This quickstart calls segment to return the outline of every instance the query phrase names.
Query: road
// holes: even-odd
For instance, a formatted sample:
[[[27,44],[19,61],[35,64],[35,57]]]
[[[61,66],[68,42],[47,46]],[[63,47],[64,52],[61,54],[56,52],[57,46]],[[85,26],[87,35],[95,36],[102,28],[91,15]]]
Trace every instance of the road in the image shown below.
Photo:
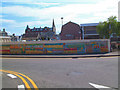
[[[88,83],[93,83],[103,85],[112,87],[117,88],[118,86],[118,57],[103,57],[101,58],[3,58],[2,61],[2,70],[8,70],[18,72],[23,74],[27,76],[33,80],[39,89],[40,88],[95,88]],[[2,87],[5,88],[16,88],[18,84],[19,85],[24,84],[22,80],[20,80],[21,78],[14,79],[7,76],[8,72],[3,72],[1,76],[2,76],[2,83],[3,83]],[[30,86],[30,87],[32,86],[28,80],[26,80]]]

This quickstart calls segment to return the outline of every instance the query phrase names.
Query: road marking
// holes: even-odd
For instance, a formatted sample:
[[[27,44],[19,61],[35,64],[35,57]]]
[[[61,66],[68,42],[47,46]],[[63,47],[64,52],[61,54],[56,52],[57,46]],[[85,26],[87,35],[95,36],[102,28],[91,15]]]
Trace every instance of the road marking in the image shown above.
[[[25,86],[23,85],[18,85],[18,90],[25,90]]]
[[[1,77],[3,73],[0,73],[0,75]]]
[[[24,77],[27,78],[31,83],[35,89],[35,90],[39,90],[36,84],[34,83],[34,81],[31,79],[29,77],[21,73],[15,72],[14,71],[9,71],[9,70],[0,70],[0,71],[7,72],[11,73],[17,76],[22,79],[22,81],[24,81],[26,87],[27,86],[28,87],[28,90],[31,90],[30,86],[26,83],[26,80],[23,78]],[[22,76],[23,76],[23,77]]]
[[[12,72],[17,73],[20,75],[21,75],[28,79],[31,83],[35,89],[36,90],[38,90],[38,87],[37,86],[32,79],[31,79],[27,76],[21,73],[16,72],[12,71]]]
[[[31,90],[30,86],[29,85],[25,79],[21,76],[14,72],[14,74],[12,71],[4,70],[0,70],[0,71],[13,74],[20,78],[23,82],[25,85],[27,89],[27,90]]]
[[[90,85],[96,88],[111,88],[106,86],[96,84],[90,83],[89,82]]]
[[[27,78],[31,83],[35,89],[36,90],[38,90],[38,87],[37,86],[32,79],[31,79],[27,76],[23,74],[19,73],[17,73]]]
[[[12,74],[8,74],[6,75],[12,78],[18,78],[14,75]]]

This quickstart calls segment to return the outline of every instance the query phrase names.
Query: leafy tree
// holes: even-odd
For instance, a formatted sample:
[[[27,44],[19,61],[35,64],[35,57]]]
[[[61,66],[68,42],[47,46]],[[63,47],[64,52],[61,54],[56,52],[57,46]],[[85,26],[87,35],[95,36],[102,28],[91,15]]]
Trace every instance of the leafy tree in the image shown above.
[[[118,31],[117,35],[120,36],[120,22],[118,22],[117,25],[117,33]]]
[[[106,39],[110,38],[110,37],[112,33],[116,33],[118,35],[120,34],[118,33],[120,29],[117,28],[120,27],[120,24],[119,26],[120,22],[118,25],[118,23],[116,18],[118,18],[116,16],[112,16],[110,17],[109,17],[107,21],[102,22],[101,21],[97,27],[97,33],[99,33],[100,37],[103,38],[105,37]]]
[[[103,38],[105,34],[104,29],[103,31],[104,23],[100,22],[99,21],[99,25],[95,28],[97,28],[97,33],[99,33],[100,37]]]
[[[108,27],[109,27],[108,23],[106,21],[104,22],[100,22],[98,26],[97,27],[97,33],[99,33],[101,39],[102,38],[109,38],[109,31]]]
[[[117,31],[117,23],[118,23],[116,18],[118,17],[114,16],[110,16],[112,17],[108,18],[108,22],[109,26],[110,34],[113,33],[117,33],[115,34],[119,33]]]
[[[45,37],[41,37],[42,40],[45,40]]]

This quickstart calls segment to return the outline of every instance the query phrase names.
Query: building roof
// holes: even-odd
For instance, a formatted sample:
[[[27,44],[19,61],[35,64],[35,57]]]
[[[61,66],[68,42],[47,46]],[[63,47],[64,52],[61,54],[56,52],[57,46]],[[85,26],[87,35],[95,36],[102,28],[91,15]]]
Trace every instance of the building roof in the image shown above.
[[[85,24],[80,24],[80,26],[96,26],[100,23],[87,23]]]
[[[10,38],[12,37],[6,36],[0,36],[0,38]]]
[[[72,24],[78,25],[78,26],[80,25],[73,22],[70,21],[66,23],[67,24],[62,25],[62,27],[71,23]]]

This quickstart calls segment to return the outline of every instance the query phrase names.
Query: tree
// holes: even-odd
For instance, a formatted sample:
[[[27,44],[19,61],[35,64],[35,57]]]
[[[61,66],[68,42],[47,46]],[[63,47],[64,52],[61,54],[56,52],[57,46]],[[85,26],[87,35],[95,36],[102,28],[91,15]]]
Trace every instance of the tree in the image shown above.
[[[110,26],[108,24],[105,20],[104,22],[100,22],[98,26],[97,27],[97,33],[99,33],[101,39],[102,38],[107,38],[108,40],[109,36],[109,31],[108,27]]]
[[[120,29],[118,29],[118,25],[120,28],[120,25],[118,23],[116,18],[118,18],[116,16],[113,16],[109,17],[107,21],[102,22],[101,21],[97,27],[97,32],[100,36],[102,38],[106,37],[104,38],[109,39],[112,33],[116,33],[117,35],[120,33],[118,33]]]
[[[118,31],[117,35],[120,36],[120,22],[118,22],[117,25],[117,33]]]
[[[42,40],[45,40],[45,37],[41,37]]]
[[[99,33],[100,37],[103,38],[105,34],[103,29],[104,25],[104,23],[100,22],[99,21],[99,25],[95,28],[97,28],[97,33]]]
[[[117,33],[115,34],[119,33],[117,31],[117,23],[118,23],[116,18],[118,17],[114,16],[110,16],[112,17],[108,18],[109,29],[111,33],[112,34],[113,33]]]

